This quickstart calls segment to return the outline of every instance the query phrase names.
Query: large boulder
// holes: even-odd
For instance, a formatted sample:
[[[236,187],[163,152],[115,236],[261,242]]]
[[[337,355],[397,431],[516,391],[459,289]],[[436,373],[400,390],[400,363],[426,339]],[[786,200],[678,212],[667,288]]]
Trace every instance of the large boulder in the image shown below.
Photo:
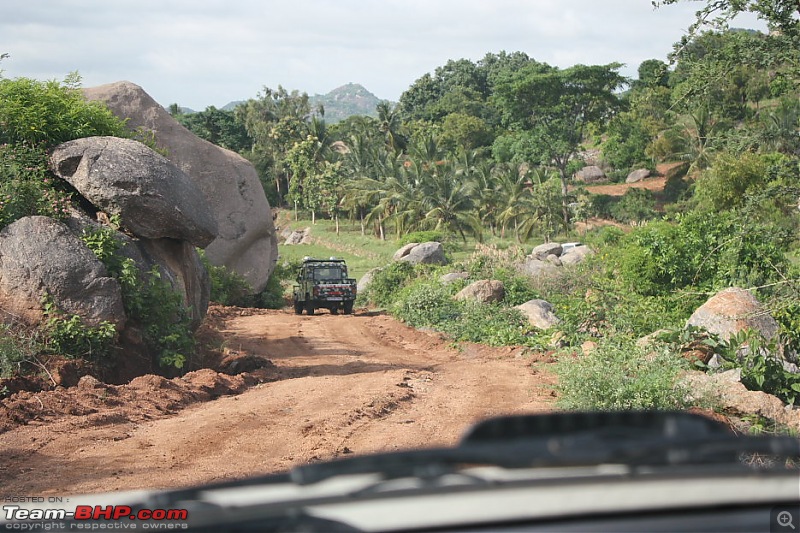
[[[192,180],[165,158],[140,142],[114,137],[89,137],[66,142],[56,147],[50,157],[50,166],[55,174],[68,182],[95,207],[111,215],[118,215],[123,226],[137,236],[150,239],[170,238],[189,242],[199,247],[205,247],[216,238],[217,225],[204,196]]]
[[[206,197],[218,225],[218,237],[205,248],[206,257],[214,265],[225,266],[244,277],[257,293],[264,288],[278,258],[277,239],[271,209],[253,165],[236,153],[217,146],[199,138],[177,122],[138,85],[125,81],[82,90],[87,100],[104,102],[116,116],[126,120],[131,130],[143,130],[153,134],[158,147],[165,150],[168,158],[195,182]]]
[[[119,331],[124,327],[126,320],[120,287],[116,280],[109,276],[105,267],[77,236],[72,234],[66,225],[47,217],[35,216],[20,219],[0,231],[0,309],[3,313],[2,320],[7,321],[19,320],[32,325],[41,321],[43,316],[43,298],[49,298],[58,309],[68,314],[80,316],[85,323],[93,326],[105,321],[112,322]]]
[[[560,319],[556,316],[550,303],[544,300],[534,299],[517,306],[516,309],[520,310],[528,319],[531,325],[543,330],[549,329],[560,323]]]
[[[291,245],[308,244],[310,235],[310,228],[304,228],[306,229],[293,231],[289,233],[284,242],[285,245]]]
[[[729,340],[732,335],[747,328],[755,330],[762,334],[765,338],[770,339],[777,335],[779,327],[777,322],[761,304],[751,292],[740,288],[732,287],[724,290],[713,296],[694,312],[687,321],[687,325],[701,327],[725,340]]]
[[[442,284],[447,285],[460,281],[469,279],[469,272],[452,272],[440,276],[439,280]]]
[[[441,243],[432,241],[416,245],[405,255],[398,260],[413,264],[426,264],[447,265],[447,260],[445,256],[443,247]]]
[[[460,292],[455,295],[455,299],[460,300],[473,300],[482,303],[486,303],[499,302],[504,298],[505,294],[504,286],[502,282],[498,280],[479,280],[463,288]]]
[[[629,184],[638,182],[649,177],[651,175],[651,171],[648,169],[637,169],[630,172],[626,178],[625,182]]]
[[[412,249],[419,245],[419,243],[413,242],[405,245],[398,249],[393,255],[393,260],[398,261],[404,257],[405,257],[410,253]]]
[[[606,174],[599,166],[589,165],[580,170],[575,173],[574,179],[579,182],[590,183],[601,181],[606,179]]]
[[[517,268],[519,272],[532,278],[537,279],[552,277],[558,275],[560,271],[559,267],[549,261],[532,258],[526,258],[523,262],[519,264]]]
[[[588,257],[594,255],[594,251],[586,245],[579,245],[569,249],[562,254],[559,258],[561,262],[564,266],[573,265],[583,262]]]
[[[551,255],[560,256],[562,253],[562,245],[557,242],[552,242],[546,243],[534,247],[529,255],[530,257],[541,260],[545,259]]]

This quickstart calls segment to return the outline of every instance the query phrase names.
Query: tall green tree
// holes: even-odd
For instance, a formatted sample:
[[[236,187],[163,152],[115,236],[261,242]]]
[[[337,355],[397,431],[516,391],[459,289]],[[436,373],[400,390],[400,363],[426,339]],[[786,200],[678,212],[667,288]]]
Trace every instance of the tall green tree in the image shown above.
[[[601,124],[608,120],[621,105],[616,91],[625,83],[625,78],[618,73],[621,64],[614,64],[589,66],[579,65],[563,70],[543,64],[532,64],[516,72],[508,72],[497,80],[495,96],[506,123],[510,128],[527,131],[539,157],[538,163],[555,167],[558,171],[561,179],[563,219],[567,225],[570,219],[568,204],[569,165],[577,153],[591,124]]]
[[[253,145],[249,155],[261,172],[267,174],[261,178],[266,188],[273,183],[277,202],[281,205],[288,188],[289,173],[286,158],[287,153],[296,143],[304,140],[309,133],[308,122],[312,113],[308,95],[295,90],[290,92],[279,85],[277,89],[264,88],[255,99],[251,99],[236,108],[234,113],[237,121],[245,126],[248,136],[252,139]]]

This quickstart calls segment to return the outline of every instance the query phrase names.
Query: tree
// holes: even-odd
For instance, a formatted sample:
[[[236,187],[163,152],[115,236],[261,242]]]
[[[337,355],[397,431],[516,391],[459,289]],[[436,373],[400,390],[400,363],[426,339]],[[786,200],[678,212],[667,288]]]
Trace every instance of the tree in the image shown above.
[[[530,64],[519,71],[506,74],[498,79],[495,96],[508,127],[527,131],[539,155],[539,163],[553,166],[559,171],[562,193],[562,213],[565,224],[569,223],[568,193],[569,165],[578,151],[589,125],[602,123],[611,117],[621,104],[616,92],[626,81],[618,72],[620,64],[588,66],[579,65],[563,70],[544,64]]]
[[[296,142],[304,140],[308,132],[308,120],[311,115],[311,110],[307,93],[289,92],[280,85],[276,90],[265,87],[256,99],[251,99],[236,108],[234,112],[236,120],[243,125],[254,144],[249,155],[268,176],[262,176],[262,182],[267,188],[267,179],[274,183],[276,195],[279,204],[283,203],[284,194],[288,187],[288,176],[285,158],[289,150]]]
[[[796,87],[800,82],[800,4],[795,0],[703,0],[704,6],[696,12],[696,19],[689,27],[688,33],[676,44],[674,57],[678,57],[707,28],[721,32],[728,30],[731,22],[738,15],[746,12],[753,13],[766,22],[770,30],[770,35],[759,41],[753,41],[738,49],[732,56],[737,65],[748,65],[775,70],[775,77],[786,80]],[[658,8],[687,0],[653,0],[653,5]]]

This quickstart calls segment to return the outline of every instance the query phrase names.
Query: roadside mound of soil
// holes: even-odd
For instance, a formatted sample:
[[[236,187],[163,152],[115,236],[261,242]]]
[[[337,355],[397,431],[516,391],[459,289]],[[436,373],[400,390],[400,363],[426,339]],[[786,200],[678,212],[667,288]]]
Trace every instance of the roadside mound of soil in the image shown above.
[[[49,423],[66,416],[82,416],[82,428],[122,422],[134,422],[172,414],[189,405],[214,399],[223,396],[240,394],[253,385],[277,379],[278,372],[273,363],[265,358],[225,348],[219,332],[227,318],[258,314],[259,310],[242,309],[215,305],[209,309],[207,317],[196,335],[198,350],[194,366],[208,366],[171,379],[162,376],[149,374],[136,377],[127,384],[115,385],[105,383],[93,376],[95,369],[84,361],[52,357],[42,364],[39,375],[21,376],[0,380],[0,390],[4,390],[5,398],[0,400],[0,434],[21,425]]]

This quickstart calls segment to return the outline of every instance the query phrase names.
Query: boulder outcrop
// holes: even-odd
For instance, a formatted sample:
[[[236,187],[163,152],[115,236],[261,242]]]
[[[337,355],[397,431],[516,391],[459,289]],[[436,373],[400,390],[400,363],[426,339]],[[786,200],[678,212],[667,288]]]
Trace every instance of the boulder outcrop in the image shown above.
[[[56,175],[69,183],[96,208],[109,214],[119,216],[121,224],[136,236],[149,239],[170,238],[188,242],[201,248],[207,246],[216,238],[217,224],[203,195],[194,182],[174,165],[158,153],[138,141],[113,137],[88,137],[66,142],[56,147],[50,157],[50,167]]]
[[[32,326],[42,320],[44,309],[43,299],[50,299],[62,312],[80,316],[85,323],[95,326],[104,321],[112,322],[118,330],[122,330],[126,322],[120,286],[117,281],[108,275],[105,267],[80,239],[71,233],[66,225],[47,217],[33,216],[20,219],[6,227],[0,233],[0,308],[5,322],[19,320]]]
[[[543,330],[551,328],[560,323],[560,319],[555,314],[552,305],[547,301],[538,299],[534,299],[517,306],[516,309],[520,310],[528,319],[531,325]]]
[[[713,296],[695,311],[687,321],[687,325],[701,327],[725,340],[729,340],[732,335],[744,329],[750,328],[759,332],[766,338],[770,339],[777,335],[779,327],[777,322],[764,308],[754,295],[749,291],[739,288],[733,287],[725,289]]]
[[[505,297],[505,289],[503,283],[498,280],[480,280],[472,283],[464,288],[454,296],[456,300],[473,300],[482,303],[500,302]]]
[[[127,125],[133,130],[141,130],[153,134],[157,146],[166,151],[166,157],[195,182],[205,197],[216,221],[218,229],[217,237],[205,248],[206,256],[212,264],[226,267],[243,276],[256,293],[263,290],[278,258],[277,237],[270,207],[257,174],[252,164],[239,155],[199,138],[181,125],[140,87],[127,81],[83,89],[84,96],[89,100],[104,102],[117,117],[127,120]]]
[[[435,241],[418,244],[412,243],[394,253],[396,258],[401,251],[405,252],[396,260],[408,262],[412,264],[426,264],[447,265],[447,260],[445,256],[443,247],[441,243]]]

